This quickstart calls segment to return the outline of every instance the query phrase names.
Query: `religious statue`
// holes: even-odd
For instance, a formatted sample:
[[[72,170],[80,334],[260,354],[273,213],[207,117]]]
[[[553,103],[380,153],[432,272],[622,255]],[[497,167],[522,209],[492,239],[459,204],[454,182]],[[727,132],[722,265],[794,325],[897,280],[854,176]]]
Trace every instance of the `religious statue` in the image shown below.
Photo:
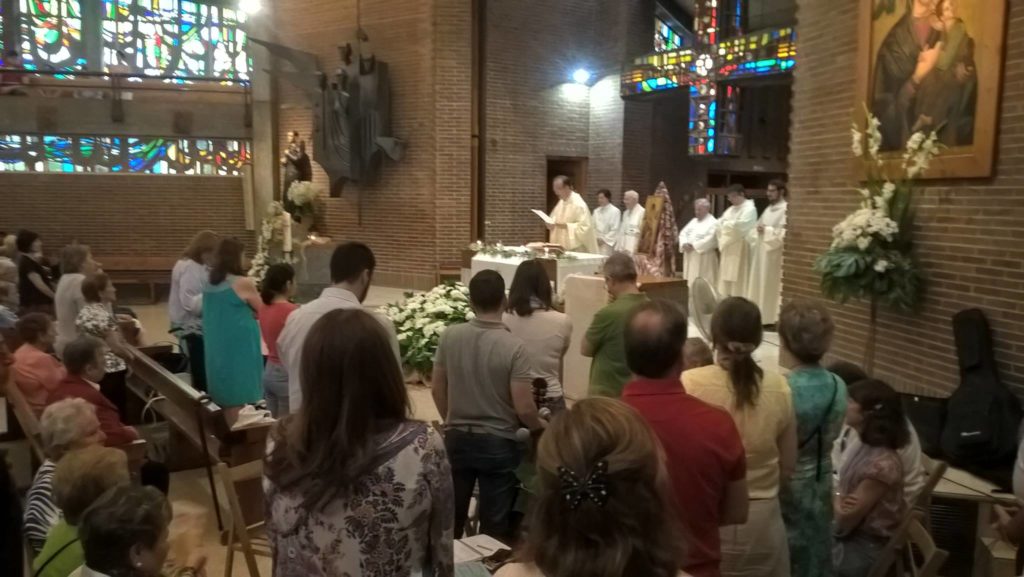
[[[301,222],[301,217],[296,210],[295,204],[290,198],[288,193],[292,185],[296,182],[312,182],[312,171],[310,159],[306,151],[305,140],[300,140],[298,131],[292,131],[289,135],[289,146],[281,160],[281,164],[284,168],[284,182],[282,192],[282,197],[284,201],[284,209],[292,215],[296,222]]]
[[[677,238],[679,233],[673,206],[666,184],[662,181],[657,184],[655,193],[647,199],[640,239],[634,259],[636,263],[639,274],[660,277],[671,277],[674,273],[674,261]]]
[[[370,39],[361,28],[357,33],[356,47],[348,43],[339,48],[342,66],[330,77],[321,70],[315,55],[256,38],[250,40],[267,48],[274,56],[287,62],[292,70],[285,69],[271,73],[291,82],[305,93],[314,110],[313,159],[317,161],[328,175],[331,197],[339,197],[346,182],[373,184],[379,176],[384,155],[397,162],[404,156],[405,143],[387,135],[391,132],[389,66],[372,55],[363,56],[362,45]]]

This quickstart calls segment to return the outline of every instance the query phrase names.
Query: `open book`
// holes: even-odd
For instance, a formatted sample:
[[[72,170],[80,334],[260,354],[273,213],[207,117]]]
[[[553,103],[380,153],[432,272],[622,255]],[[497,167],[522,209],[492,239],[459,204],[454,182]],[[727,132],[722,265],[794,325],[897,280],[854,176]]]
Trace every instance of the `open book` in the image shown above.
[[[533,213],[539,217],[547,224],[555,224],[555,221],[547,214],[539,210],[531,209]]]

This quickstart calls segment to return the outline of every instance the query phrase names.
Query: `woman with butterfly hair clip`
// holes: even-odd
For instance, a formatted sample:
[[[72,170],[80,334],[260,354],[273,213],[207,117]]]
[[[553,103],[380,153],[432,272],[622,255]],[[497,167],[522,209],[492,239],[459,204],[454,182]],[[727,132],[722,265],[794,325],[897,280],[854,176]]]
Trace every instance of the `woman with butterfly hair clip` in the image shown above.
[[[859,435],[861,442],[856,451],[845,459],[839,470],[839,484],[833,498],[836,540],[833,557],[838,577],[862,577],[868,575],[876,559],[904,518],[906,511],[906,504],[903,498],[903,473],[901,460],[897,451],[908,443],[910,435],[899,394],[883,381],[868,379],[849,386],[846,421]]]
[[[797,448],[796,422],[789,385],[779,373],[762,370],[752,356],[761,343],[763,334],[761,314],[757,306],[745,298],[731,297],[719,304],[712,318],[712,342],[716,357],[716,364],[683,372],[682,379],[684,387],[692,396],[724,409],[732,416],[744,445],[747,463],[747,481],[750,505],[747,524],[721,528],[721,575],[728,577],[789,577],[790,567],[786,529],[783,522],[779,498],[780,487],[788,481],[796,462]]]
[[[658,441],[642,418],[631,408],[619,401],[603,398],[591,398],[581,401],[555,418],[539,441],[537,463],[539,489],[531,511],[530,526],[518,562],[503,567],[495,577],[686,577],[681,570],[683,541],[672,504]]]

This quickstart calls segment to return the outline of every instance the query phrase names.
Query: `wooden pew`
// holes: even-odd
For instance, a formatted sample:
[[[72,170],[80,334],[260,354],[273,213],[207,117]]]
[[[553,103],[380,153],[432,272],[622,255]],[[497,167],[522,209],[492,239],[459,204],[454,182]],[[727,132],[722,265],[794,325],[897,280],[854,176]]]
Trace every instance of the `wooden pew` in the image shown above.
[[[157,303],[157,285],[170,284],[171,271],[176,261],[175,257],[107,257],[97,256],[96,260],[101,264],[104,271],[108,274],[115,285],[143,285],[148,287],[151,302]]]
[[[187,465],[207,468],[215,508],[219,519],[220,511],[212,476],[212,467],[220,462],[233,467],[264,458],[266,439],[273,422],[261,423],[233,430],[228,427],[223,411],[204,393],[198,391],[165,369],[151,356],[170,349],[166,347],[145,348],[137,349],[132,347],[135,357],[129,364],[131,371],[128,380],[128,388],[144,400],[149,400],[151,408],[168,422],[171,428],[171,444],[169,455],[176,456],[190,452],[193,458]],[[248,525],[263,519],[263,494],[259,481],[237,488]],[[177,468],[168,463],[172,470]]]

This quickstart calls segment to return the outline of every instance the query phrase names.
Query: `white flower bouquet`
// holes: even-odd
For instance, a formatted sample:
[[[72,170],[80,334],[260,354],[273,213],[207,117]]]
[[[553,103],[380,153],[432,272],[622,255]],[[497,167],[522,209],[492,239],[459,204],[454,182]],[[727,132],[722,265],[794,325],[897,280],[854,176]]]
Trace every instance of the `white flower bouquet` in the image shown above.
[[[914,182],[928,167],[940,149],[936,134],[915,133],[906,143],[900,174],[887,174],[880,152],[881,140],[880,121],[868,112],[866,129],[862,132],[855,122],[851,130],[853,155],[865,160],[868,167],[867,186],[858,190],[861,206],[833,228],[833,240],[828,251],[817,260],[815,268],[822,275],[821,286],[824,295],[840,303],[853,299],[869,300],[875,308],[879,304],[899,310],[914,310],[919,303],[924,283],[913,253],[912,238],[913,218],[912,201],[915,188]]]
[[[292,183],[287,192],[288,199],[294,207],[294,211],[298,216],[315,218],[317,206],[317,202],[321,195],[320,188],[308,181],[296,181]]]
[[[821,274],[821,289],[824,296],[841,304],[854,299],[870,301],[869,335],[865,348],[864,367],[869,370],[873,363],[878,307],[882,305],[895,310],[912,311],[919,307],[924,282],[914,254],[912,238],[914,215],[912,205],[916,179],[924,173],[940,150],[936,134],[915,133],[908,141],[902,156],[899,174],[890,174],[880,153],[882,139],[879,120],[868,112],[866,129],[862,132],[855,122],[852,128],[852,150],[855,156],[865,160],[868,176],[866,186],[857,191],[861,199],[860,207],[832,228],[832,245],[816,261],[815,270]]]
[[[382,311],[395,324],[404,365],[419,372],[421,376],[428,378],[432,371],[434,356],[436,352],[440,336],[448,326],[471,320],[474,316],[469,303],[468,288],[460,283],[446,283],[436,287],[428,292],[419,294],[407,293],[405,301],[384,306]]]
[[[271,249],[280,249],[284,262],[290,262],[291,241],[290,223],[286,217],[281,203],[274,201],[269,204],[264,218],[261,223],[256,256],[252,260],[248,276],[254,280],[258,286],[261,283],[271,263]]]

